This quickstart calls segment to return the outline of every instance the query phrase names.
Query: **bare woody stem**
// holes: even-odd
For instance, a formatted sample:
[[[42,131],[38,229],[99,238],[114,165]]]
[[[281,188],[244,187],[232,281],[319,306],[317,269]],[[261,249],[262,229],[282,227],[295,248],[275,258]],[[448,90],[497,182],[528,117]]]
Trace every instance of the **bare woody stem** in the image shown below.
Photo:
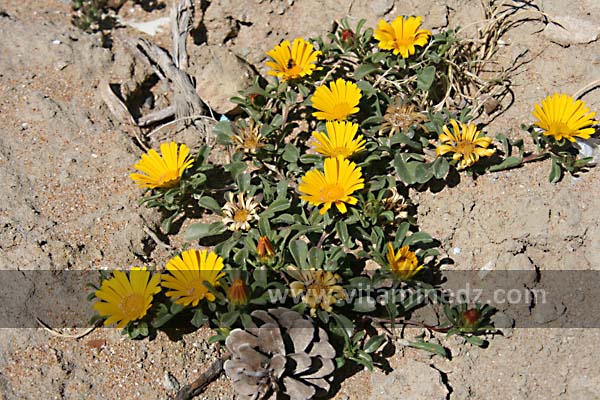
[[[210,367],[195,380],[191,383],[181,388],[176,397],[175,400],[189,400],[203,392],[210,383],[218,378],[222,374],[225,361],[229,358],[229,354],[220,358],[213,362]]]

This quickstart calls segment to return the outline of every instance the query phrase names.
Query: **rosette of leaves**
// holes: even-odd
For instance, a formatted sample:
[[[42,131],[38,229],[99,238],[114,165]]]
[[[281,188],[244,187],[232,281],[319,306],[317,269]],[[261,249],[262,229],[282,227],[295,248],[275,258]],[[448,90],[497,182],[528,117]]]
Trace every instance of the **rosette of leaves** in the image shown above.
[[[282,392],[293,400],[302,400],[311,399],[320,392],[322,394],[330,390],[330,378],[335,369],[334,360],[335,350],[329,342],[327,333],[315,325],[311,319],[289,309],[278,308],[267,310],[257,310],[251,313],[252,322],[245,325],[245,329],[236,329],[231,332],[226,341],[226,347],[232,353],[232,358],[224,363],[225,374],[233,381],[234,388],[240,398],[257,400],[273,397]]]

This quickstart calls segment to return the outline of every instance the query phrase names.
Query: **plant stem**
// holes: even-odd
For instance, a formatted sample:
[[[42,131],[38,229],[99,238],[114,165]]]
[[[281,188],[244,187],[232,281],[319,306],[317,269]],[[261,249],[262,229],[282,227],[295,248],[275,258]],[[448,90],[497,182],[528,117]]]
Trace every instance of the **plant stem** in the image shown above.
[[[218,378],[222,374],[225,361],[229,358],[229,354],[220,358],[213,362],[210,367],[195,380],[191,383],[181,388],[176,397],[175,400],[189,400],[203,392],[210,383]]]

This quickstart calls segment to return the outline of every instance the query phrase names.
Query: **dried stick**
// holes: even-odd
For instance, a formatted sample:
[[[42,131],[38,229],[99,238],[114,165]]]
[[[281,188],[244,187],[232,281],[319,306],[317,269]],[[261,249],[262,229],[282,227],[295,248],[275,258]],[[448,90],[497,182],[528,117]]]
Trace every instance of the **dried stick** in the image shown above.
[[[210,383],[218,378],[222,374],[225,361],[230,357],[225,355],[225,357],[221,357],[211,364],[211,366],[195,380],[190,384],[186,385],[180,389],[176,396],[175,400],[188,400],[202,393]]]
[[[155,123],[174,116],[176,109],[175,105],[171,105],[163,109],[156,111],[144,116],[140,117],[138,121],[138,126],[143,127],[154,124]]]
[[[177,6],[171,9],[171,24],[173,48],[173,52],[172,57],[175,64],[181,70],[187,70],[188,64],[188,60],[186,46],[186,42],[188,34],[191,29],[194,15],[194,7],[191,0],[180,0]]]

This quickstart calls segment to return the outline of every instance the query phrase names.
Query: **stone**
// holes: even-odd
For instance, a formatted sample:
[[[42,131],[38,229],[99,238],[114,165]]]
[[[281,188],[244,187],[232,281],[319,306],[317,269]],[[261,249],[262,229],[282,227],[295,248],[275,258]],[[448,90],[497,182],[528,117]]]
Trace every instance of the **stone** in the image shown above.
[[[387,375],[378,371],[372,373],[371,378],[372,393],[369,400],[418,400],[422,399],[435,400],[445,400],[450,392],[443,382],[441,373],[427,364],[408,358],[404,358],[403,363]]]
[[[197,91],[202,100],[208,104],[213,110],[221,114],[227,114],[233,112],[238,109],[238,105],[230,101],[231,97],[238,96],[240,92],[250,87],[252,84],[255,74],[251,67],[243,60],[227,48],[219,46],[202,46],[197,51],[192,60],[197,60],[196,64],[190,65],[189,73],[196,78],[196,85]]]
[[[550,20],[543,32],[543,33],[549,40],[562,46],[566,46],[578,44],[586,44],[596,41],[600,35],[600,25],[594,23],[586,20],[570,16],[556,16],[550,18]]]
[[[536,304],[532,311],[532,315],[535,322],[540,325],[548,323],[556,320],[565,312],[566,308],[562,302],[555,302],[550,300],[545,302]]]

